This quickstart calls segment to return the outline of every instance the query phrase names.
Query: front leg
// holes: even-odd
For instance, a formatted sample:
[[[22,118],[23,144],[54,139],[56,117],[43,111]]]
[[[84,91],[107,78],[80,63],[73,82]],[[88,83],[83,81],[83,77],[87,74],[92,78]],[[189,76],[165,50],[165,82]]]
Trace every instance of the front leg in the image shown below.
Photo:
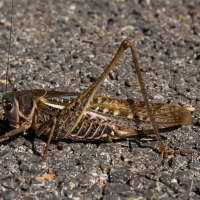
[[[51,118],[47,121],[42,124],[37,128],[35,130],[37,136],[40,137],[41,134],[45,131],[47,131],[46,134],[48,138],[44,152],[42,157],[41,162],[44,162],[46,160],[48,152],[48,148],[50,143],[55,129],[56,121],[57,121],[56,117],[53,117]]]

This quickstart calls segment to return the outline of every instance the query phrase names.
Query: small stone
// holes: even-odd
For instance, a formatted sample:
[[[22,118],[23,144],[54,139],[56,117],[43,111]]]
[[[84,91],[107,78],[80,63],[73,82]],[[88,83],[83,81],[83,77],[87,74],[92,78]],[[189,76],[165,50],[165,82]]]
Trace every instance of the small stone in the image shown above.
[[[189,164],[189,168],[194,170],[198,170],[199,172],[200,168],[200,163],[193,162]]]

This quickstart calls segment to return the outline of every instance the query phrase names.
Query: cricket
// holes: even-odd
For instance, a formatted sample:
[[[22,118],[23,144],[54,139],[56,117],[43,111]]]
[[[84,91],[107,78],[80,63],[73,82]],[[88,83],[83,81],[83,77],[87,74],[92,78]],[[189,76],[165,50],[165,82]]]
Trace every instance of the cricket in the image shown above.
[[[126,39],[121,44],[119,48],[110,63],[102,74],[84,91],[80,94],[75,92],[70,93],[57,91],[48,91],[44,89],[36,89],[11,92],[3,94],[2,103],[6,118],[9,122],[12,130],[0,136],[1,140],[21,133],[26,134],[31,126],[34,129],[37,136],[46,135],[47,139],[46,146],[41,161],[46,161],[48,154],[48,150],[51,140],[58,140],[67,139],[77,141],[105,141],[110,142],[121,139],[133,137],[140,135],[154,134],[156,138],[160,151],[165,158],[170,154],[177,154],[186,155],[194,152],[190,150],[172,150],[167,148],[161,138],[160,133],[172,131],[182,125],[189,123],[192,119],[191,112],[185,108],[170,104],[149,102],[143,79],[141,73],[135,49],[133,43]],[[136,71],[144,100],[126,99],[96,95],[97,90],[123,54],[127,50],[131,51],[133,61]],[[138,125],[151,125],[152,129],[137,130],[134,127]],[[8,83],[8,71],[11,41],[9,44],[7,68],[7,81]],[[10,38],[12,31],[12,16],[11,23]],[[6,82],[6,92],[7,92],[7,83]],[[13,0],[12,2],[12,10],[13,8]]]

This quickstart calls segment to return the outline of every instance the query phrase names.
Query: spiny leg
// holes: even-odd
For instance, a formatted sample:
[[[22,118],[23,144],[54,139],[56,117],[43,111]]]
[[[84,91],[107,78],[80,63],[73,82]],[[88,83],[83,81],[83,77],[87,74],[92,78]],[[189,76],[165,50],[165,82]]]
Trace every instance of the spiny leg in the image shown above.
[[[43,132],[45,128],[50,127],[51,127],[51,128],[47,136],[48,138],[47,143],[46,141],[46,146],[42,157],[41,162],[44,162],[46,160],[48,152],[48,148],[50,144],[55,128],[56,122],[56,120],[57,122],[56,117],[52,117],[52,118],[45,122],[41,125],[40,126],[40,127],[36,129],[36,135],[39,137]]]
[[[18,127],[20,128],[14,129],[8,132],[1,136],[0,135],[0,139],[7,138],[11,137],[12,136],[16,135],[25,131],[25,127],[23,124],[22,126]]]
[[[138,61],[134,47],[132,43],[127,40],[124,40],[120,46],[117,52],[111,62],[105,70],[97,80],[88,88],[76,99],[77,101],[78,102],[82,100],[86,102],[82,104],[82,108],[80,114],[70,130],[67,135],[69,135],[74,129],[77,125],[89,105],[92,98],[99,87],[109,73],[120,58],[126,49],[130,48],[131,50],[132,55],[133,59],[140,85],[144,100],[145,104],[146,104],[147,112],[149,116],[153,129],[156,138],[160,149],[164,157],[165,157],[169,154],[182,154],[182,151],[179,151],[167,150],[162,140],[157,127],[154,116],[153,116],[151,107],[148,100],[146,91],[143,79],[141,75]],[[188,151],[189,154],[192,151]],[[186,150],[184,154],[186,154]]]

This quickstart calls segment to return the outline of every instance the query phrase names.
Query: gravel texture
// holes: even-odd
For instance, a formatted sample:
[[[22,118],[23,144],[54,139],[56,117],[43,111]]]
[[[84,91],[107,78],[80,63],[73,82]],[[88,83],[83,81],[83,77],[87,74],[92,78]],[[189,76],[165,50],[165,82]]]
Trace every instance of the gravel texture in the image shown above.
[[[199,96],[200,76],[200,0],[191,1],[185,0],[174,1],[160,0],[120,0],[110,1],[106,0],[96,1],[78,0],[74,1],[54,0],[42,1],[14,0],[13,27],[11,50],[11,59],[9,71],[9,90],[20,90],[36,88],[42,88],[71,92],[82,92],[101,74],[115,53],[122,41],[127,38],[135,45],[144,81],[151,101],[168,103],[195,108],[192,122],[170,133],[164,133],[162,137],[168,148],[175,149],[182,148],[194,150],[194,155],[182,156],[170,156],[165,159],[160,154],[154,137],[135,138],[113,143],[81,143],[64,140],[60,141],[52,141],[49,148],[49,155],[46,163],[39,163],[44,149],[46,137],[37,138],[32,130],[26,135],[19,135],[0,142],[0,199],[24,199],[28,200],[37,199],[100,199],[104,200],[139,199],[200,199],[200,161],[199,120],[200,100]],[[109,96],[142,98],[140,89],[133,65],[131,55],[128,51],[105,80],[98,92],[100,94]],[[0,3],[0,94],[2,98],[5,87],[5,67],[10,25],[11,1],[2,1]],[[1,135],[9,130],[9,124],[1,121],[0,126]]]

